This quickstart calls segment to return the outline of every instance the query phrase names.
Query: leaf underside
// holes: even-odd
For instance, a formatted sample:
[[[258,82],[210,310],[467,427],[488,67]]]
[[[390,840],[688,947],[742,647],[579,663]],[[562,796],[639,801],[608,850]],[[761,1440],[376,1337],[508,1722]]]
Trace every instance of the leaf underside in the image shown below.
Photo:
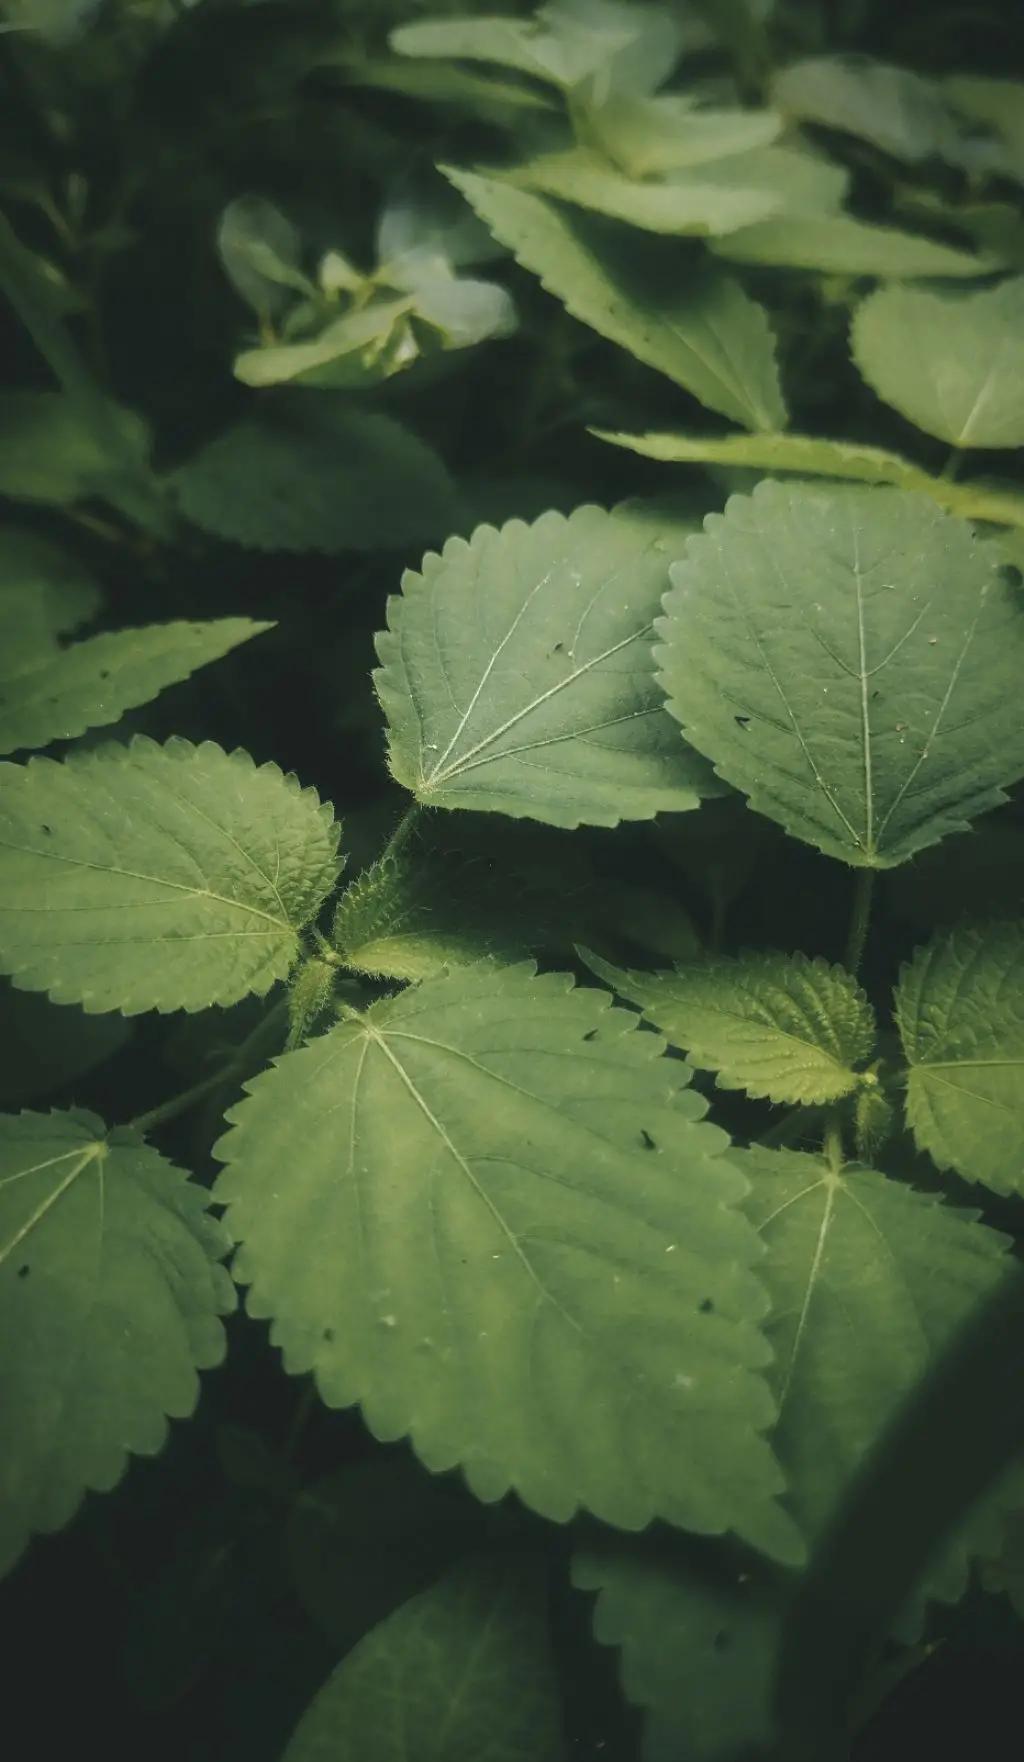
[[[255,1081],[217,1152],[229,1165],[216,1187],[241,1247],[235,1270],[250,1289],[250,1313],[273,1318],[273,1334],[293,1375],[312,1371],[329,1406],[360,1404],[373,1434],[388,1441],[408,1434],[420,1459],[434,1472],[461,1465],[473,1492],[488,1502],[514,1488],[529,1506],[557,1522],[583,1506],[610,1523],[636,1529],[657,1515],[705,1533],[734,1529],[774,1556],[799,1555],[799,1541],[774,1498],[781,1484],[760,1430],[771,1421],[758,1327],[764,1304],[747,1257],[754,1245],[735,1204],[741,1185],[698,1096],[678,1086],[686,1067],[660,1057],[663,1043],[595,990],[573,990],[566,977],[487,965],[425,982],[332,1029]]]

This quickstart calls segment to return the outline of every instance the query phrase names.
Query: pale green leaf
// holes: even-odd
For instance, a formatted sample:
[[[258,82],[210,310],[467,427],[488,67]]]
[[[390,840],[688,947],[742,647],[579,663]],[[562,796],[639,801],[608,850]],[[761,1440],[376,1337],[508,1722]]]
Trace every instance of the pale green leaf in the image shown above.
[[[299,929],[316,913],[335,881],[337,830],[329,809],[272,764],[258,768],[247,754],[172,738],[164,747],[137,736],[128,747],[110,743],[86,752],[73,752],[61,765],[44,757],[0,768],[0,965],[25,990],[47,990],[55,1002],[84,1003],[89,1011],[195,1010],[234,1002],[250,992],[263,993],[287,973],[299,950]]]
[[[238,293],[262,317],[271,318],[279,314],[296,294],[308,296],[313,292],[312,285],[301,269],[301,240],[297,229],[273,203],[257,196],[242,196],[229,203],[221,215],[217,235],[217,246],[223,268]]]
[[[916,234],[867,222],[846,214],[785,214],[744,227],[708,242],[716,254],[740,263],[810,270],[833,274],[901,279],[933,277],[965,278],[989,275],[995,266],[990,260]]]
[[[241,352],[233,364],[234,376],[250,387],[261,388],[292,383],[330,390],[359,390],[378,384],[410,364],[418,355],[417,345],[408,332],[408,319],[415,303],[409,296],[381,298],[328,322],[317,334],[304,340],[268,344]]]
[[[814,1105],[835,1101],[852,1092],[863,1080],[856,1069],[871,1057],[877,1028],[871,1006],[851,975],[822,960],[767,951],[689,963],[669,972],[623,971],[589,954],[584,957],[595,972],[631,1003],[699,1068],[717,1071],[717,1086],[779,1103]]]
[[[441,536],[459,521],[455,490],[444,464],[433,450],[392,417],[352,410],[345,400],[296,394],[299,403],[276,404],[270,416],[245,419],[213,441],[176,473],[175,484],[184,512],[194,523],[220,537],[260,550],[332,552],[404,546]]]
[[[879,289],[857,309],[851,333],[853,357],[861,373],[879,396],[920,428],[955,447],[999,448],[1024,446],[1024,277],[1016,277],[981,291],[949,292],[902,287]]]
[[[273,625],[242,618],[229,618],[200,623],[176,622],[94,636],[65,648],[22,657],[12,656],[13,668],[0,651],[0,753],[48,745],[51,741],[71,739],[89,728],[116,722],[125,710],[151,700],[166,686],[181,680]],[[0,616],[2,620],[4,597],[0,587]]]
[[[656,240],[645,240],[614,222],[574,212],[503,181],[458,170],[446,173],[494,233],[572,315],[687,390],[709,407],[753,429],[780,427],[786,419],[775,356],[774,340],[766,315],[732,278],[701,268],[680,276],[677,260]]]
[[[55,1006],[44,996],[17,990],[8,980],[0,980],[0,1045],[4,1050],[0,1068],[0,1109],[15,1109],[70,1085],[115,1054],[130,1036],[130,1025],[119,1015],[90,1016],[74,1006]]]
[[[540,1565],[528,1557],[518,1560],[480,1558],[458,1565],[434,1586],[418,1594],[368,1634],[338,1665],[304,1714],[283,1756],[285,1762],[430,1762],[562,1762],[561,1707],[547,1627],[545,1579]]]
[[[902,972],[896,999],[898,1025],[909,1066],[906,1101],[907,1116],[919,1147],[929,1153],[941,1169],[954,1168],[966,1179],[981,1182],[1001,1194],[1024,1192],[1024,919],[981,927],[960,927],[920,949]]]
[[[773,194],[701,181],[701,173],[644,181],[622,174],[602,156],[581,146],[526,161],[505,175],[514,184],[655,233],[705,236],[723,234],[745,227],[776,211],[780,204]]]
[[[673,92],[649,98],[613,97],[585,114],[586,135],[629,175],[637,179],[669,171],[705,166],[712,161],[764,147],[777,140],[783,121],[777,113],[765,110],[697,108],[691,98]]]
[[[774,1378],[781,1399],[777,1446],[789,1476],[793,1508],[812,1541],[824,1533],[876,1441],[968,1321],[1011,1271],[1007,1239],[940,1201],[855,1164],[834,1173],[821,1157],[755,1148],[741,1157],[753,1181],[745,1208],[766,1243],[764,1275],[774,1301],[768,1330],[777,1351]],[[586,1550],[575,1565],[576,1583],[601,1592],[594,1620],[599,1639],[622,1646],[625,1684],[633,1699],[656,1710],[666,1746],[673,1735],[679,1752],[699,1762],[731,1762],[750,1745],[774,1746],[774,1680],[788,1605],[799,1581],[707,1556],[611,1538]],[[916,1639],[927,1600],[954,1601],[966,1590],[971,1559],[991,1552],[1000,1532],[1002,1506],[1012,1495],[1012,1477],[997,1493],[980,1504],[934,1558],[896,1627],[900,1638]],[[652,1746],[650,1754],[669,1758],[674,1750]],[[865,1547],[886,1545],[867,1537]]]
[[[555,1521],[566,1521],[580,1506],[621,1527],[639,1528],[656,1516],[708,1534],[732,1529],[774,1557],[798,1558],[800,1542],[774,1499],[781,1485],[762,1432],[773,1414],[762,1377],[761,1292],[750,1266],[755,1244],[735,1206],[743,1187],[698,1096],[684,1088],[686,1067],[661,1057],[663,1043],[595,989],[573,989],[567,977],[485,964],[416,986],[338,1025],[254,1081],[216,1153],[229,1164],[215,1188],[241,1247],[235,1264],[254,1316],[273,1318],[273,1336],[292,1375],[312,1371],[328,1406],[361,1405],[371,1431],[385,1441],[408,1435],[422,1461],[435,1472],[461,1465],[474,1494],[489,1503],[513,1488],[528,1506]]]
[[[992,489],[984,484],[961,483],[928,474],[896,453],[858,443],[787,433],[740,434],[722,437],[673,433],[630,434],[594,429],[590,431],[603,440],[664,462],[716,464],[735,468],[890,485],[927,494],[940,505],[965,517],[1018,528],[1024,526],[1024,497]]]
[[[389,720],[389,763],[396,779],[426,805],[502,812],[559,826],[608,825],[696,807],[710,780],[707,765],[681,745],[661,704],[652,671],[650,637],[673,555],[681,554],[684,536],[627,516],[585,506],[566,518],[552,511],[533,523],[479,528],[470,540],[450,539],[439,556],[429,552],[419,573],[405,574],[402,594],[388,603],[388,629],[378,637],[377,691]]]
[[[506,111],[550,111],[558,108],[558,98],[535,87],[479,73],[463,64],[424,60],[403,60],[396,56],[369,56],[346,49],[339,59],[330,58],[331,71],[351,85],[390,92],[419,101],[456,107],[487,120],[507,121]]]
[[[799,61],[784,69],[771,83],[772,102],[790,116],[854,135],[910,164],[955,150],[958,132],[937,85],[915,72],[861,56],[822,56]]]
[[[655,655],[671,710],[689,742],[712,759],[720,776],[747,795],[752,806],[816,848],[855,866],[887,868],[900,863],[1005,799],[1004,790],[1024,772],[1024,727],[1014,708],[1024,664],[1024,627],[1017,596],[971,529],[922,497],[894,489],[824,488],[767,481],[705,521],[705,535],[688,541],[686,560],[674,565]]]
[[[534,19],[494,16],[424,20],[398,27],[390,35],[391,48],[402,55],[459,60],[481,60],[512,68],[566,91],[597,75],[603,89],[647,92],[671,71],[684,39],[679,25],[658,6],[616,4],[614,0],[557,0],[539,8]]]
[[[108,1491],[121,1478],[129,1454],[155,1454],[165,1443],[168,1418],[191,1414],[198,1394],[196,1370],[218,1364],[225,1348],[220,1316],[233,1308],[232,1285],[218,1262],[228,1247],[227,1236],[207,1214],[208,1195],[129,1131],[118,1128],[108,1137],[95,1115],[73,1112],[0,1118],[0,1382],[5,1442],[0,1471],[0,1571],[10,1567],[32,1534],[55,1531],[70,1519],[86,1490]]]

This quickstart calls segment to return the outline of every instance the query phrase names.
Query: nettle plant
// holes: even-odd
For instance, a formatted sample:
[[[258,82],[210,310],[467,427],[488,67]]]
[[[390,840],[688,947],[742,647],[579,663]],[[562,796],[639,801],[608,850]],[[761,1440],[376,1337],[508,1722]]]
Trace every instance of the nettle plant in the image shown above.
[[[980,1314],[1016,1291],[1014,1239],[962,1204],[966,1184],[1012,1228],[1024,1182],[1024,921],[974,898],[980,820],[1024,777],[1022,493],[990,460],[1024,445],[1024,327],[1019,87],[809,54],[770,75],[762,8],[700,6],[685,28],[665,9],[563,1],[530,19],[444,19],[400,26],[388,55],[333,45],[347,83],[486,116],[490,157],[391,190],[367,254],[303,231],[270,199],[238,192],[216,226],[221,264],[256,316],[233,361],[254,396],[244,413],[174,468],[156,467],[147,426],[117,403],[73,340],[81,292],[4,221],[0,281],[61,389],[6,392],[0,490],[186,566],[207,535],[267,552],[363,552],[440,540],[388,601],[374,678],[392,779],[409,801],[388,838],[347,866],[346,828],[314,791],[270,761],[205,740],[92,737],[175,683],[269,633],[270,619],[192,617],[75,637],[99,611],[95,584],[71,552],[27,525],[0,535],[0,817],[0,951],[12,1046],[60,1040],[64,1021],[107,1022],[112,1050],[127,1017],[249,1008],[249,1031],[196,1083],[121,1125],[80,1108],[5,1114],[0,1125],[1,1566],[9,1567],[192,1411],[237,1295],[328,1409],[357,1407],[375,1440],[412,1446],[374,1477],[440,1541],[413,1597],[389,1596],[299,1721],[286,1757],[406,1755],[400,1728],[415,1722],[425,1757],[557,1758],[564,1750],[545,1576],[593,1594],[596,1638],[617,1649],[651,1762],[792,1748],[777,1692],[795,1612],[864,1471]],[[402,378],[429,390],[516,324],[504,250],[579,322],[548,339],[556,396],[616,448],[676,467],[672,490],[489,524],[417,429],[371,401]],[[927,1654],[929,1608],[961,1598],[974,1565],[1007,1582],[1006,1524],[1024,1505],[1020,1465],[1003,1463],[943,1530],[807,1753],[843,1748],[891,1682]],[[748,944],[736,899],[771,839],[829,859],[849,897],[843,958]],[[613,426],[576,366],[596,333],[736,429]],[[816,328],[835,344],[843,371],[901,420],[909,452],[792,430],[778,364],[782,336],[802,413],[815,419]],[[878,881],[926,890],[944,864],[963,872],[962,906],[892,974],[870,957]],[[643,864],[653,849],[706,883],[701,925],[662,890],[589,869],[587,827]],[[224,1115],[211,1191],[160,1150],[164,1129],[200,1103]],[[887,180],[890,213],[866,218],[850,208],[854,164]],[[503,1518],[470,1529],[438,1478],[452,1471]],[[892,1532],[864,1534],[881,1570]],[[734,57],[722,74],[709,16]],[[987,474],[959,475],[974,448]]]

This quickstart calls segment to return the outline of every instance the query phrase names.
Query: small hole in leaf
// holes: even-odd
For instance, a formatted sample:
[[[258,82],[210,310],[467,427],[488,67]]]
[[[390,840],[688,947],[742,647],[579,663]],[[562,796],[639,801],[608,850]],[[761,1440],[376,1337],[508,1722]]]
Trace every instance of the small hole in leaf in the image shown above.
[[[28,1277],[30,1272],[30,1267],[28,1263],[25,1263],[18,1268],[17,1275],[18,1279],[24,1279]]]
[[[648,1150],[653,1150],[657,1149],[657,1145],[654,1139],[646,1129],[641,1129],[641,1140],[644,1148]]]
[[[737,714],[734,719],[736,723],[740,728],[745,730],[749,727],[751,718],[749,716]]]
[[[705,1314],[713,1312],[714,1308],[713,1300],[706,1296],[698,1305],[699,1312]]]
[[[40,829],[43,833],[48,835],[52,834],[52,827],[48,824],[42,823]]]
[[[586,1042],[592,1042],[597,1038],[598,1030],[595,1028],[588,1031],[584,1034],[583,1039]]]
[[[727,1649],[730,1645],[731,1637],[728,1631],[724,1630],[719,1630],[713,1637],[713,1646],[716,1652],[721,1652]]]
[[[327,1343],[333,1343],[336,1337],[334,1328],[327,1327],[323,1330],[322,1337],[323,1341]]]
[[[1013,588],[1019,588],[1024,580],[1024,575],[1019,567],[1011,563],[1006,563],[998,566],[997,573],[1006,584]]]
[[[560,641],[554,644],[550,652],[551,655],[555,655],[564,651],[564,643]]]
[[[110,669],[102,669],[99,673],[99,678],[104,681],[110,677]]]

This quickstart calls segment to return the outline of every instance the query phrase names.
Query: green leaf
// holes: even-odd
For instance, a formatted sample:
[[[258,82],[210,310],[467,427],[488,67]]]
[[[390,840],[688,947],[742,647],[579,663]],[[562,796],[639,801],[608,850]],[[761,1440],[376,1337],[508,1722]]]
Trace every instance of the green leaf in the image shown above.
[[[894,287],[878,290],[857,309],[851,334],[853,357],[862,375],[881,398],[922,429],[955,447],[999,448],[1024,446],[1024,276],[1007,280],[994,287],[968,293]]]
[[[46,997],[17,990],[6,979],[0,982],[0,1045],[4,1048],[0,1067],[0,1109],[17,1108],[72,1084],[114,1055],[130,1037],[130,1025],[118,1015],[90,1016],[71,1006],[55,1007]]]
[[[647,92],[672,70],[683,40],[680,27],[657,6],[616,4],[609,0],[563,0],[539,8],[533,20],[501,16],[423,20],[393,29],[388,42],[397,53],[409,56],[462,60],[481,60],[513,68],[565,91],[598,74],[609,89]]]
[[[995,132],[1000,150],[992,168],[1002,174],[1024,183],[1024,82],[973,76],[953,75],[942,82],[944,94],[955,109],[973,124],[980,124]]]
[[[965,1179],[981,1182],[1002,1195],[1024,1191],[1024,919],[981,927],[960,927],[920,949],[902,972],[896,998],[897,1019],[909,1069],[906,1100],[907,1116],[917,1142],[942,1169],[955,1168]]]
[[[768,1330],[776,1349],[774,1379],[780,1395],[778,1450],[789,1473],[793,1506],[812,1541],[823,1534],[874,1445],[928,1370],[938,1364],[974,1312],[1011,1272],[1007,1239],[939,1200],[852,1163],[836,1174],[817,1156],[755,1148],[741,1157],[753,1180],[746,1207],[768,1250],[763,1271],[774,1302]],[[687,1755],[697,1762],[730,1762],[749,1747],[775,1748],[775,1675],[789,1606],[800,1579],[676,1545],[610,1537],[584,1550],[574,1566],[575,1583],[601,1592],[594,1619],[598,1639],[622,1646],[625,1686],[631,1698],[656,1711],[651,1756]],[[981,1503],[937,1553],[897,1626],[898,1637],[916,1639],[927,1600],[954,1601],[966,1590],[971,1559],[994,1551],[1013,1476],[997,1493]],[[865,1548],[885,1548],[881,1537],[865,1537]]]
[[[586,135],[633,179],[706,165],[714,161],[767,146],[777,139],[783,123],[778,113],[767,110],[697,108],[690,97],[674,93],[648,98],[613,97],[585,113]]]
[[[529,526],[514,520],[499,530],[480,527],[470,540],[450,539],[440,556],[429,552],[419,573],[406,573],[401,596],[388,601],[388,630],[379,636],[376,686],[389,723],[389,762],[395,778],[424,804],[495,811],[561,826],[608,825],[696,807],[709,782],[706,764],[678,745],[655,688],[650,657],[651,625],[666,585],[670,558],[682,550],[682,536],[627,516],[584,506],[567,518],[551,512]]]
[[[875,1044],[876,1025],[870,1004],[852,976],[820,959],[765,951],[677,966],[673,972],[623,971],[587,953],[584,957],[595,972],[631,1003],[699,1068],[717,1071],[718,1088],[745,1090],[750,1096],[787,1104],[814,1105],[836,1101],[865,1082],[855,1068],[869,1060]]]
[[[1012,706],[1024,662],[1024,627],[1015,591],[994,568],[992,554],[967,527],[919,496],[892,489],[831,489],[766,482],[705,520],[705,535],[689,540],[686,560],[675,565],[655,656],[669,703],[689,742],[712,759],[720,776],[746,794],[752,806],[810,844],[854,866],[886,868],[900,863],[1005,799],[1004,789],[1024,772],[1024,729]]]
[[[172,738],[164,747],[138,736],[127,747],[109,743],[90,752],[73,752],[62,764],[42,758],[0,767],[0,964],[24,990],[47,990],[55,1002],[84,1003],[89,1011],[196,1010],[264,992],[287,973],[299,950],[299,930],[316,912],[335,882],[338,827],[314,794],[270,764],[258,768],[246,753]]]
[[[533,159],[504,174],[510,182],[646,230],[672,235],[712,236],[731,232],[771,215],[780,205],[772,193],[701,181],[701,173],[677,175],[672,179],[642,181],[622,174],[602,156],[579,146]]]
[[[810,1537],[822,1535],[873,1444],[922,1379],[954,1343],[968,1320],[1013,1271],[1008,1238],[977,1221],[977,1214],[953,1208],[933,1193],[922,1193],[860,1165],[848,1164],[837,1174],[818,1156],[753,1148],[740,1158],[753,1183],[744,1207],[768,1249],[762,1272],[774,1305],[766,1328],[775,1348],[774,1382],[781,1402],[776,1444],[790,1477],[794,1509]],[[955,1601],[966,1588],[969,1558],[998,1521],[987,1499],[936,1557],[900,1627],[913,1631],[925,1597]]]
[[[342,1654],[369,1630],[473,1548],[486,1547],[494,1517],[451,1480],[429,1475],[409,1456],[375,1453],[370,1461],[351,1463],[318,1479],[294,1498],[287,1521],[284,1545],[289,1573],[301,1603]]]
[[[771,101],[789,116],[857,136],[904,162],[915,164],[955,149],[959,132],[936,84],[909,70],[863,57],[823,56],[799,61],[784,69],[772,82]]]
[[[58,545],[27,530],[5,526],[0,533],[0,669],[14,673],[22,664],[57,652],[57,637],[71,633],[94,617],[103,598],[91,573]]]
[[[995,265],[988,259],[896,228],[871,224],[848,215],[823,213],[819,215],[785,214],[749,225],[708,242],[716,254],[740,263],[809,270],[848,276],[873,276],[896,279],[927,277],[976,277],[990,274]]]
[[[559,1762],[563,1755],[560,1700],[546,1629],[545,1585],[541,1568],[529,1558],[515,1562],[499,1559],[467,1561],[397,1610],[342,1660],[305,1712],[285,1752],[282,1762],[368,1762],[517,1762]]]
[[[780,1480],[760,1431],[771,1422],[758,1326],[764,1302],[750,1267],[753,1240],[734,1205],[742,1189],[719,1132],[701,1121],[706,1104],[685,1088],[686,1067],[660,1057],[663,1043],[594,989],[573,990],[566,977],[486,964],[424,983],[345,1021],[253,1081],[216,1153],[229,1164],[215,1188],[241,1248],[235,1265],[255,1317],[270,1317],[290,1373],[312,1371],[328,1406],[360,1404],[372,1433],[386,1441],[408,1434],[420,1459],[435,1472],[460,1464],[475,1495],[490,1503],[513,1488],[530,1508],[563,1523],[581,1506],[608,1522],[635,1529],[659,1515],[683,1527],[716,1534],[731,1528],[774,1557],[798,1558],[799,1540],[775,1500]]]
[[[882,484],[920,491],[951,511],[973,519],[1024,528],[1024,497],[989,489],[985,484],[957,483],[948,478],[933,477],[899,455],[863,444],[787,433],[770,433],[719,437],[672,433],[630,434],[591,429],[599,439],[665,462],[722,464],[726,467]]]
[[[51,741],[70,739],[90,728],[116,722],[125,710],[150,700],[168,685],[181,680],[273,625],[242,618],[228,618],[201,623],[178,622],[98,635],[65,648],[18,659],[11,671],[0,659],[0,753],[48,745]],[[3,591],[0,587],[0,618],[3,611]]]
[[[420,351],[407,323],[415,303],[409,296],[395,298],[381,297],[328,323],[315,335],[300,341],[276,343],[244,351],[234,360],[234,377],[254,389],[293,383],[328,390],[364,391],[403,370],[416,360]]]
[[[92,496],[107,497],[115,493],[123,473],[123,460],[108,445],[89,416],[65,393],[58,391],[7,390],[0,393],[0,494],[16,499],[64,506]],[[111,403],[104,406],[109,423],[141,467],[147,448],[146,432],[139,418]]]
[[[437,453],[391,417],[352,410],[344,399],[299,395],[296,403],[276,404],[270,416],[245,419],[218,437],[176,473],[175,484],[184,512],[196,525],[225,539],[260,550],[333,552],[405,546],[440,536],[459,522],[454,485]]]
[[[773,337],[766,315],[732,278],[701,268],[680,277],[677,259],[655,240],[645,241],[620,224],[572,212],[499,179],[449,169],[446,173],[501,242],[578,319],[693,394],[711,408],[752,428],[773,428],[785,423],[786,413],[779,385]]]
[[[620,1648],[623,1688],[630,1701],[646,1710],[644,1762],[735,1762],[738,1757],[769,1750],[777,1741],[773,1709],[773,1690],[786,1588],[751,1561],[738,1564],[707,1557],[679,1538],[620,1538],[610,1535],[576,1553],[572,1565],[572,1582],[581,1590],[599,1593],[593,1611],[594,1636],[602,1644]]]
[[[5,1344],[0,1366],[0,1400],[5,1418],[5,1445],[0,1473],[0,1572],[12,1566],[32,1533],[50,1533],[69,1521],[86,1490],[110,1490],[123,1475],[128,1454],[155,1454],[165,1444],[167,1417],[185,1417],[193,1410],[199,1390],[196,1370],[220,1363],[225,1345],[219,1317],[233,1308],[232,1284],[218,1262],[229,1245],[223,1230],[207,1214],[208,1195],[129,1131],[119,1128],[108,1136],[94,1115],[75,1112],[0,1118],[0,1328]]]
[[[217,235],[217,247],[224,270],[236,290],[261,318],[272,318],[285,309],[295,294],[309,296],[313,291],[312,285],[301,269],[301,240],[297,229],[275,205],[259,196],[238,197],[228,204],[221,215]]]

